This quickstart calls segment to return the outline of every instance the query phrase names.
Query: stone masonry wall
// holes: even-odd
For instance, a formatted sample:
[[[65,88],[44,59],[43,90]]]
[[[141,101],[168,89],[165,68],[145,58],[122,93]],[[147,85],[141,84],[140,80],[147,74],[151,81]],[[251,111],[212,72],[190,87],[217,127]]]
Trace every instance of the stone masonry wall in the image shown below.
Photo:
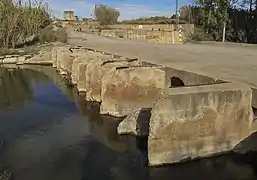
[[[100,26],[97,22],[85,22],[81,21],[71,22],[67,22],[63,21],[61,23],[63,27],[70,28],[74,30],[89,33],[101,35],[109,37],[117,38],[121,38],[133,40],[150,42],[167,43],[173,43],[177,44],[182,43],[186,41],[188,35],[194,33],[194,24],[182,24],[178,25],[172,24],[173,25],[167,24],[158,24],[148,25],[126,24],[117,24],[108,26],[109,29],[99,30]]]
[[[139,41],[151,42],[166,43],[173,43],[172,35],[174,38],[174,43],[176,44],[180,43],[179,36],[179,32],[177,31],[158,31],[140,30],[121,30],[111,29],[109,30],[103,30],[101,31],[101,35],[104,36],[116,38],[121,38]],[[182,41],[183,43],[186,39],[184,33],[180,33],[182,34]]]

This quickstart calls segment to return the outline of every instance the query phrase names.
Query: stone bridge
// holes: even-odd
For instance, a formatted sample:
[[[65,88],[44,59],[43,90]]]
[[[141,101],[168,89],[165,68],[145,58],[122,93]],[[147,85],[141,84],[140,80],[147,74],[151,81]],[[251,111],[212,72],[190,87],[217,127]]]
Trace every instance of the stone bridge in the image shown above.
[[[117,130],[119,134],[130,134],[138,136],[148,136],[148,155],[149,165],[153,166],[180,162],[186,160],[209,156],[233,150],[244,140],[257,130],[254,126],[254,113],[257,107],[256,86],[257,72],[256,51],[255,46],[242,46],[229,44],[195,45],[169,45],[117,40],[75,32],[71,32],[68,45],[55,46],[52,50],[51,63],[66,80],[68,84],[76,86],[79,92],[84,95],[85,100],[94,107],[101,114],[116,117],[121,120]]]
[[[54,47],[52,53],[52,65],[67,79],[67,83],[77,86],[78,91],[85,94],[85,100],[99,105],[99,113],[120,118],[122,120],[118,127],[118,134],[131,134],[139,136],[148,136],[148,157],[150,166],[159,165],[179,162],[185,160],[208,156],[232,150],[242,141],[251,135],[255,130],[253,123],[254,115],[253,111],[257,106],[254,79],[257,75],[253,73],[254,68],[253,57],[257,57],[254,47],[239,47],[239,45],[194,45],[194,50],[190,49],[192,45],[173,46],[145,43],[135,43],[131,41],[124,41],[86,35],[86,41],[80,41],[76,35],[81,36],[83,34],[73,34],[69,41],[70,45]],[[206,68],[200,74],[201,68]],[[245,68],[245,62],[249,68]]]

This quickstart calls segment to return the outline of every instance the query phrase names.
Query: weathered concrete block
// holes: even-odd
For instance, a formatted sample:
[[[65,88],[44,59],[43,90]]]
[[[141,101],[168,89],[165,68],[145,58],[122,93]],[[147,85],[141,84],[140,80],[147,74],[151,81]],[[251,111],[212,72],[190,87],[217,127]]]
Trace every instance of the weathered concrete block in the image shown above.
[[[250,87],[240,84],[225,83],[221,84],[201,86],[176,88],[168,90],[157,100],[151,112],[150,127],[150,131],[148,141],[148,153],[150,165],[159,165],[178,162],[182,160],[191,159],[208,156],[226,151],[230,151],[241,141],[251,134],[251,126],[253,118],[251,105],[252,97],[252,91]]]
[[[158,97],[160,93],[165,87],[165,69],[161,67],[149,67],[137,66],[139,67],[134,67],[118,68],[108,72],[102,79],[101,96],[102,101],[100,111],[101,114],[108,114],[113,116],[120,117],[125,116],[140,108],[145,108],[152,107],[154,99]]]
[[[256,108],[257,110],[257,87],[252,87],[253,94],[252,101],[252,107]]]
[[[143,108],[134,111],[130,114],[126,116],[126,117],[119,125],[117,129],[119,135],[120,134],[129,134],[139,136],[145,136],[149,134],[149,122],[151,115],[151,108]]]
[[[78,82],[78,78],[79,68],[78,68],[80,63],[82,63],[85,58],[86,57],[83,57],[79,56],[81,57],[76,57],[73,62],[72,67],[71,76],[71,80],[72,84],[77,84]]]
[[[59,47],[56,47],[56,46],[52,48],[52,67],[56,68],[57,66],[57,52]]]
[[[20,56],[19,58],[18,56],[18,60],[17,64],[23,64],[27,58],[25,57],[27,56]]]
[[[62,49],[60,53],[59,54],[59,58],[58,56],[60,63],[58,65],[57,69],[60,70],[62,70],[68,73],[69,74],[71,73],[72,69],[72,65],[75,58],[79,56],[83,56],[84,52],[85,54],[86,52],[87,51],[75,52],[70,48],[68,49]]]
[[[72,83],[78,85],[80,90],[83,91],[87,90],[86,89],[86,72],[87,66],[90,61],[98,62],[99,57],[100,56],[89,52],[88,52],[81,54],[82,55],[76,57],[73,62],[72,67],[72,71],[71,75]],[[80,84],[77,83],[79,82]]]
[[[56,67],[58,71],[61,67],[61,63],[63,58],[63,53],[68,53],[69,55],[69,50],[70,46],[61,46],[63,47],[58,47],[56,50]],[[53,60],[53,64],[55,64],[55,60]],[[52,53],[54,53],[53,51]]]
[[[101,79],[103,75],[103,73],[101,70],[101,66],[102,62],[101,59],[97,58],[93,61],[89,62],[87,66],[86,77],[85,90],[86,88],[86,100],[89,101],[95,101],[100,102],[101,100],[100,95],[101,83]]]
[[[164,87],[162,87],[162,89],[166,89],[179,87],[184,86],[192,86],[201,85],[214,84],[221,83],[225,82],[211,77],[200,75],[193,73],[185,71],[175,69],[167,67],[163,67],[163,72],[164,70],[165,74],[161,79],[165,79]],[[144,122],[147,120],[140,120],[133,111],[133,107],[131,107],[133,113],[129,112],[128,111],[128,115],[124,120],[124,122],[120,123],[119,127],[118,128],[118,132],[124,134],[128,133],[126,134],[143,135],[148,135],[145,133],[149,131],[140,132],[137,126],[142,122],[140,121]],[[145,105],[144,106],[140,108],[151,108],[151,106],[149,105],[143,104]],[[143,65],[148,66],[154,66],[153,64],[143,63]],[[151,99],[153,103],[154,99],[150,97],[149,99]],[[117,104],[117,108],[120,108],[119,104]],[[135,111],[138,112],[137,108]]]
[[[86,100],[91,101],[95,101],[100,102],[101,100],[101,91],[102,77],[107,73],[113,68],[121,66],[135,65],[140,63],[137,60],[130,62],[131,61],[111,59],[111,57],[109,56],[104,55],[103,57],[94,61],[90,61],[88,64],[88,66],[86,74]]]
[[[86,92],[86,73],[88,62],[84,61],[83,61],[76,66],[78,66],[77,69],[77,86],[78,92]]]

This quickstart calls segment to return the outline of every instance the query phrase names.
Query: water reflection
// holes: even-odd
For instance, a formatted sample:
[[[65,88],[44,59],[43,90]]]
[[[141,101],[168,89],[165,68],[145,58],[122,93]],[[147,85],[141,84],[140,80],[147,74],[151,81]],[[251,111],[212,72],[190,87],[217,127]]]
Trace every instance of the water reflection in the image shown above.
[[[30,66],[29,68],[11,69],[1,68],[0,109],[0,137],[2,141],[0,152],[0,163],[11,171],[15,180],[130,180],[167,180],[174,179],[178,180],[182,179],[218,179],[222,180],[235,179],[256,179],[254,158],[257,157],[255,153],[245,156],[230,154],[208,159],[200,160],[188,163],[157,168],[148,168],[146,165],[146,155],[144,139],[139,139],[129,136],[119,136],[116,129],[119,122],[115,120],[90,112],[84,100],[83,95],[79,95],[76,90],[65,86],[61,78],[53,69],[45,67],[34,67]]]
[[[21,106],[23,106],[26,100],[30,100],[33,94],[32,88],[30,86],[32,83],[36,83],[41,82],[41,83],[49,81],[49,77],[44,74],[41,73],[33,70],[28,70],[24,71],[21,69],[9,69],[2,67],[0,67],[0,107],[3,108],[13,108]]]

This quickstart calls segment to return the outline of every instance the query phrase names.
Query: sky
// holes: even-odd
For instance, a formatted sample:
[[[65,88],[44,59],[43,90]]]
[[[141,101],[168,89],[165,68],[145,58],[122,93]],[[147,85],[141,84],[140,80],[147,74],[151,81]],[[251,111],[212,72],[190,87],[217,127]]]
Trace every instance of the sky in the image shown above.
[[[174,14],[176,5],[175,0],[45,0],[49,5],[55,17],[62,18],[64,10],[70,10],[74,11],[76,15],[80,18],[85,17],[89,18],[93,11],[95,4],[104,4],[110,6],[119,10],[120,12],[120,16],[119,20],[135,19],[140,17],[159,16],[170,16]],[[179,0],[179,6],[190,3],[191,0]]]

